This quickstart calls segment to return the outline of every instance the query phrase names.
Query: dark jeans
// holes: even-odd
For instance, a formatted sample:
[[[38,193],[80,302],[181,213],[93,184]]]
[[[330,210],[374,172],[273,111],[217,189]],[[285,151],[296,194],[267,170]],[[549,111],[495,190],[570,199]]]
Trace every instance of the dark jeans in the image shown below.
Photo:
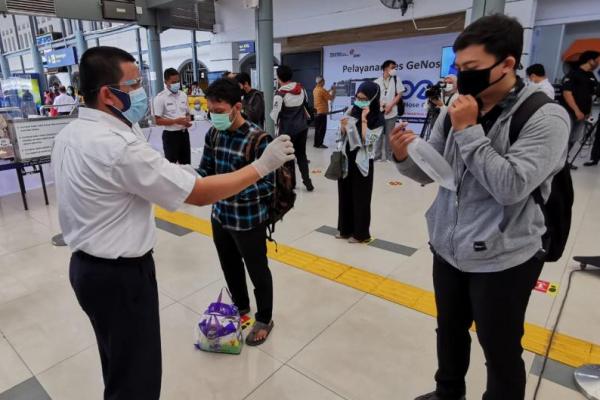
[[[600,123],[596,128],[595,136],[590,158],[592,162],[593,161],[596,162],[600,162]]]
[[[163,148],[166,159],[173,163],[185,165],[191,164],[191,149],[189,133],[187,129],[180,131],[170,131],[164,130],[162,138],[163,140]]]
[[[248,231],[235,231],[223,228],[219,222],[212,219],[213,238],[228,287],[232,295],[234,303],[241,310],[250,308],[250,302],[248,293],[244,263],[255,289],[254,292],[258,309],[256,315],[256,320],[267,324],[272,320],[273,298],[273,285],[272,276],[268,265],[266,241],[266,227],[262,226]]]
[[[327,114],[318,114],[315,116],[315,120],[314,124],[315,128],[314,147],[318,147],[324,144],[324,139],[326,134],[327,126]]]
[[[585,121],[576,121],[575,117],[571,116],[571,130],[568,145],[569,152],[584,136],[585,134]]]
[[[471,338],[469,329],[475,321],[477,332],[477,336],[485,354],[487,370],[487,386],[483,400],[523,400],[525,395],[526,373],[522,355],[523,350],[521,340],[524,333],[524,325],[525,313],[531,293],[540,275],[544,262],[535,257],[523,264],[504,271],[492,273],[466,273],[456,269],[438,256],[434,256],[433,271],[433,278],[438,316],[437,340],[438,370],[435,376],[437,384],[436,392],[442,399],[455,400],[466,393],[465,376],[469,367]]]
[[[295,151],[296,161],[292,161],[285,163],[288,167],[293,173],[293,181],[295,187],[296,185],[295,168],[296,162],[300,171],[302,178],[304,184],[311,182],[309,171],[308,161],[306,153],[306,146],[308,129],[296,134],[290,135]]]
[[[95,333],[100,356],[105,387],[104,400],[159,400],[161,388],[161,350],[158,295],[154,263],[151,253],[139,258],[111,260],[101,259],[78,252],[72,255],[70,263],[70,281],[80,305],[89,318]]]
[[[371,202],[373,188],[374,172],[374,164],[372,159],[370,162],[368,177],[364,177],[356,165],[355,161],[358,150],[350,152],[346,151],[348,158],[348,173],[347,177],[338,181],[339,212],[338,221],[338,230],[342,236],[353,237],[358,240],[362,241],[370,239]]]

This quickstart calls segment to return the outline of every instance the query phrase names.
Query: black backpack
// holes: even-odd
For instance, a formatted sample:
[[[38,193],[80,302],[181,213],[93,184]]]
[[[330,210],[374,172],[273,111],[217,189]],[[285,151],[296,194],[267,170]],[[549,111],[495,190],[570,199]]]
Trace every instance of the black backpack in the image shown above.
[[[540,207],[544,215],[547,230],[542,239],[544,249],[546,253],[545,261],[554,262],[561,258],[567,243],[571,225],[572,215],[572,208],[574,200],[574,193],[570,169],[570,165],[567,161],[563,167],[553,178],[551,185],[551,191],[548,200],[544,203],[540,188],[536,188],[531,195]],[[509,141],[511,145],[515,143],[519,137],[521,131],[531,116],[543,106],[549,103],[555,103],[547,95],[541,92],[536,92],[524,101],[511,118],[509,133]],[[444,123],[444,132],[447,139],[452,127],[450,118],[447,114]]]
[[[401,97],[398,104],[396,105],[398,114],[398,117],[400,117],[404,115],[405,113],[405,104],[403,98]],[[394,85],[395,96],[399,95],[398,94],[397,89],[397,76],[394,76],[394,81],[395,87]]]
[[[275,189],[272,197],[272,201],[269,210],[269,217],[267,225],[268,235],[268,240],[274,242],[272,235],[275,231],[275,224],[283,219],[284,215],[288,213],[294,206],[296,198],[294,179],[294,170],[288,165],[284,165],[275,171]],[[268,133],[260,131],[254,131],[249,134],[249,141],[245,148],[245,157],[247,162],[250,163],[256,159],[258,149],[260,144],[265,138],[270,136]]]

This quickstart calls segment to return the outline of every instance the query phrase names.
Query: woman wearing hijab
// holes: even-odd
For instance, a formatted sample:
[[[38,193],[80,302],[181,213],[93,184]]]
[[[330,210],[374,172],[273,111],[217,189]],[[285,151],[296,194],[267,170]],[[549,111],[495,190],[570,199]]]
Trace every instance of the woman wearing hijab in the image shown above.
[[[338,181],[339,207],[338,229],[339,233],[335,238],[346,239],[351,243],[364,243],[370,241],[371,200],[372,196],[374,173],[374,144],[381,135],[385,121],[384,116],[380,109],[380,93],[379,86],[371,81],[366,81],[359,86],[354,104],[345,117],[341,119],[340,136],[338,142],[345,155],[343,178]]]

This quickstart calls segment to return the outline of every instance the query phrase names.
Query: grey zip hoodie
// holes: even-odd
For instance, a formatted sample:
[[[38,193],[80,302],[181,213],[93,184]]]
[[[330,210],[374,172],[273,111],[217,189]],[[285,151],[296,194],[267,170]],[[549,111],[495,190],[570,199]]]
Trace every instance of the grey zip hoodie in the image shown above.
[[[426,214],[430,243],[436,253],[453,266],[464,272],[483,273],[498,272],[520,265],[531,258],[543,248],[541,238],[546,230],[543,213],[530,194],[540,185],[543,198],[547,201],[550,191],[551,179],[564,165],[567,155],[567,145],[570,129],[569,116],[564,108],[554,103],[545,105],[536,112],[524,126],[516,142],[511,147],[509,141],[510,118],[526,98],[540,89],[536,87],[526,87],[517,93],[513,91],[502,103],[504,110],[486,137],[482,125],[476,125],[459,132],[451,131],[446,141],[443,127],[446,111],[442,111],[434,127],[429,142],[451,165],[455,173],[458,190],[454,192],[440,187],[437,197]],[[409,158],[397,164],[398,172],[424,185],[433,181]]]

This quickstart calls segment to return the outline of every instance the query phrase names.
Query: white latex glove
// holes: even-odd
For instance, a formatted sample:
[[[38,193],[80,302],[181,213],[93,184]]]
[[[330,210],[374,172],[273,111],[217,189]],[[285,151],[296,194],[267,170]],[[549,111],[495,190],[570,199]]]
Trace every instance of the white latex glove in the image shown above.
[[[291,139],[288,135],[280,135],[268,145],[260,158],[255,161],[251,164],[257,171],[261,178],[273,172],[282,166],[287,162],[295,160],[293,145]]]

